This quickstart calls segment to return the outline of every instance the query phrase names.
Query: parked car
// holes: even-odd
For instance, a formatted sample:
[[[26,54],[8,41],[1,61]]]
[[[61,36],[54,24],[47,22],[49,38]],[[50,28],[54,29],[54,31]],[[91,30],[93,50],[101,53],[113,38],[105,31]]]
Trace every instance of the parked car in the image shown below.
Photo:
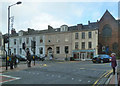
[[[99,55],[97,55],[93,57],[92,62],[95,63],[101,63],[101,59]]]
[[[110,62],[111,57],[109,55],[103,54],[99,54],[101,55],[97,55],[93,57],[92,62],[95,63],[101,63],[101,62],[105,63]]]
[[[110,56],[105,54],[101,54],[100,56],[102,61],[103,61],[103,63],[111,62],[110,61],[111,57]]]
[[[40,61],[44,61],[45,59],[45,55],[40,55]]]
[[[16,57],[17,57],[19,61],[26,61],[27,60],[26,56],[20,55],[16,55]]]

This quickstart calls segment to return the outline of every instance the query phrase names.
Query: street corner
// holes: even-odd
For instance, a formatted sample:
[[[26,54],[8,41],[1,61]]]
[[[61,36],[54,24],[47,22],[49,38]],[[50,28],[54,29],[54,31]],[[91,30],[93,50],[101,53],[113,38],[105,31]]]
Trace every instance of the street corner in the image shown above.
[[[0,74],[0,84],[4,84],[3,83],[12,81],[20,79],[19,77],[15,77],[7,75],[5,75],[1,73]]]

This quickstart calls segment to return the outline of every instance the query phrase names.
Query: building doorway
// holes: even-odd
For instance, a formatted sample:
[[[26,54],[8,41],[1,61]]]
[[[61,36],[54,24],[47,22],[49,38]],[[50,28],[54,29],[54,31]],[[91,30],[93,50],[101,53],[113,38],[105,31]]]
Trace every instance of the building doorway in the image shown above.
[[[81,60],[85,60],[86,56],[86,53],[81,53]]]
[[[48,58],[51,59],[53,58],[53,54],[52,49],[50,46],[47,50],[48,53],[47,54]]]

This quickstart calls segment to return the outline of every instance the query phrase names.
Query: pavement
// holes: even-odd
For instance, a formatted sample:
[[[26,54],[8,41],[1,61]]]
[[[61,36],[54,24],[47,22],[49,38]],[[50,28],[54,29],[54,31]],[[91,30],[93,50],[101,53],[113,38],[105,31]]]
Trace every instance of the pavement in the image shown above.
[[[120,84],[118,85],[119,80],[120,78],[119,79],[120,75],[120,60],[117,60],[117,64],[118,64],[116,68],[116,72],[114,76],[112,73],[108,80],[108,84],[111,85],[112,84],[113,85],[114,84],[116,86],[120,86]],[[118,74],[118,72],[119,72],[119,73]]]
[[[0,73],[8,72],[13,71],[17,71],[21,70],[28,69],[27,64],[26,62],[22,62],[18,64],[16,68],[10,69],[10,67],[9,65],[6,71],[6,67],[0,67]],[[45,64],[38,64],[38,61],[35,62],[35,66],[33,61],[32,60],[31,65],[32,68],[36,67],[41,66],[41,67],[47,65]]]
[[[21,70],[28,69],[26,61],[22,61],[24,62],[20,62],[17,66],[16,68],[10,69],[10,67],[9,65],[6,71],[6,67],[1,67],[0,65],[0,73],[2,73],[12,71],[16,71]],[[31,67],[33,68],[37,67],[41,67],[46,66],[45,62],[39,61],[35,61],[35,65],[34,66],[34,61],[31,62]],[[52,60],[51,63],[52,61],[59,62],[64,62],[64,60],[60,60],[56,59],[58,60]],[[48,61],[50,60],[45,60]]]

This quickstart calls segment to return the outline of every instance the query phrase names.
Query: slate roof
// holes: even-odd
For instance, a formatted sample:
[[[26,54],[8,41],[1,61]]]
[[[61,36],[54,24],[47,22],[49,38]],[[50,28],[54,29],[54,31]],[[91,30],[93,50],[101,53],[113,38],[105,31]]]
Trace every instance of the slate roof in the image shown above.
[[[107,9],[106,11],[99,21],[95,22],[90,22],[89,20],[88,25],[77,24],[77,25],[72,26],[68,26],[68,31],[67,32],[77,31],[81,31],[90,30],[99,29],[99,27],[98,23],[103,19],[105,18],[103,17],[110,15],[108,16],[112,16],[113,19],[115,19],[110,13]],[[22,35],[28,35],[41,34],[52,33],[56,33],[57,32],[64,33],[60,31],[60,28],[54,28],[49,25],[48,24],[48,29],[43,30],[39,30],[29,29],[31,31],[23,31],[24,34]],[[18,36],[18,32],[17,34],[12,35],[14,36]],[[120,20],[117,20],[115,21],[120,22]]]

